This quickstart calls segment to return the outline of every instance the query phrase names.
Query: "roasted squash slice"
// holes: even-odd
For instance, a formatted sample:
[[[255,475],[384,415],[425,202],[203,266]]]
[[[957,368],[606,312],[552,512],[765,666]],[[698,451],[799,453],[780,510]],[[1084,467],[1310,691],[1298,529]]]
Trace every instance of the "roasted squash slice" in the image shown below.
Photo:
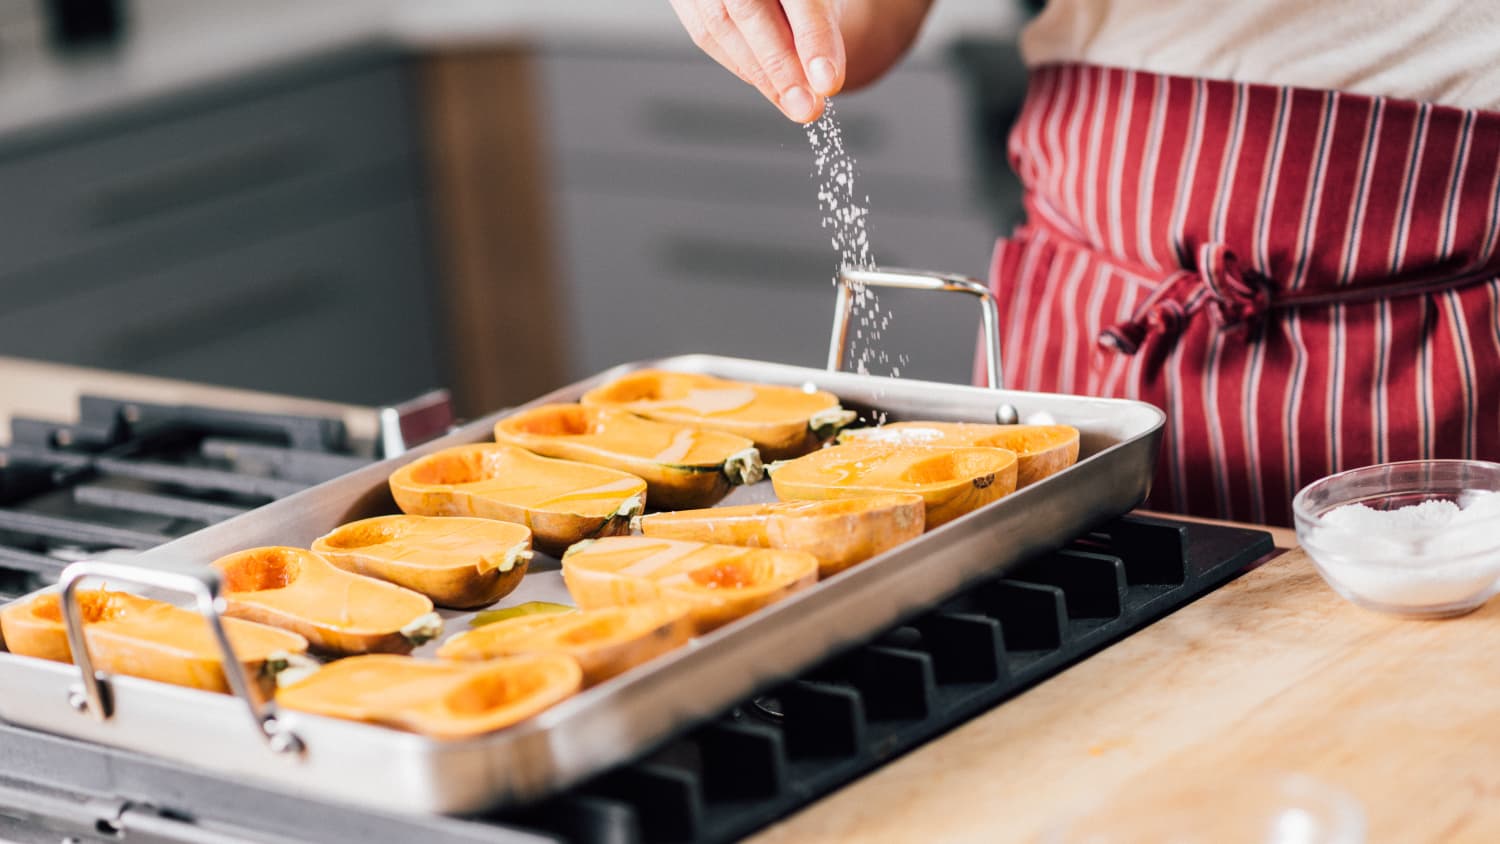
[[[1015,452],[1018,458],[1017,487],[1022,488],[1075,464],[1079,453],[1080,433],[1076,428],[1066,425],[1000,425],[977,423],[912,421],[887,424],[872,428],[847,429],[839,434],[838,442],[876,442],[946,446],[976,446],[1002,448]]]
[[[660,601],[635,605],[562,613],[546,613],[512,618],[467,631],[448,640],[437,650],[439,658],[470,661],[534,653],[556,653],[573,657],[582,668],[585,685],[597,684],[683,644],[693,635],[694,625],[689,606],[686,602]]]
[[[464,738],[504,728],[534,715],[577,692],[583,675],[574,659],[558,654],[539,654],[471,663],[426,660],[396,655],[367,655],[338,660],[279,690],[276,697],[279,706],[308,713],[387,726],[442,739]]]
[[[724,497],[733,485],[755,483],[764,477],[762,462],[753,442],[745,437],[672,423],[653,421],[622,410],[569,404],[550,404],[524,411],[497,422],[494,431],[496,441],[518,446],[537,454],[609,467],[636,475],[648,483],[647,504],[656,509],[708,507]]]
[[[878,495],[842,500],[816,501],[790,501],[652,514],[637,518],[638,528],[645,536],[809,552],[819,559],[819,577],[827,577],[922,534],[924,527],[924,500],[915,493]]]
[[[83,615],[90,656],[99,670],[214,692],[229,693],[219,647],[208,625],[197,612],[128,593],[101,589],[83,589],[76,593]],[[0,610],[0,631],[10,652],[67,663],[72,659],[58,593],[46,593]],[[269,696],[274,689],[274,675],[307,651],[308,641],[295,633],[228,617],[222,621],[234,652],[261,696]]]
[[[698,633],[708,631],[781,599],[816,582],[818,559],[806,552],[756,549],[706,543],[630,536],[575,544],[561,560],[566,587],[581,609],[638,604],[662,600],[688,601]]]
[[[837,397],[825,391],[808,391],[792,387],[756,384],[721,379],[706,375],[641,369],[582,395],[583,405],[620,408],[654,420],[727,432],[752,439],[764,460],[782,460],[812,451],[854,420],[856,414],[841,408]]]
[[[480,518],[395,515],[369,518],[341,526],[312,543],[312,549],[343,570],[387,581],[428,596],[439,607],[468,608],[490,604],[513,591],[522,582],[531,558],[531,532],[525,525]]]
[[[483,517],[521,524],[531,528],[536,548],[556,555],[581,539],[627,533],[630,518],[643,510],[647,484],[639,477],[608,468],[539,456],[514,446],[499,444],[475,444],[448,448],[425,456],[395,471],[389,481],[394,499],[403,512],[414,515]]]
[[[851,498],[881,493],[908,492],[920,494],[924,500],[926,529],[931,529],[1007,495],[1015,489],[1018,463],[1014,452],[997,448],[901,445],[878,443],[852,443],[836,446],[772,467],[772,481],[778,497],[788,500],[819,500]]]
[[[291,547],[271,546],[250,549],[222,557],[212,564],[222,575],[221,593],[229,616],[287,629],[306,638],[316,649],[339,654],[382,653],[407,653],[415,646],[441,635],[442,623],[428,597],[399,586],[339,569],[315,552]]]

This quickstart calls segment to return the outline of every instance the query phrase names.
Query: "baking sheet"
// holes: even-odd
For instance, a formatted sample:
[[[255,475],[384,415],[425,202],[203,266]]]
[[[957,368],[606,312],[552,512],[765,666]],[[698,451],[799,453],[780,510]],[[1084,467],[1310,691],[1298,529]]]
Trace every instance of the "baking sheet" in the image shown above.
[[[912,419],[991,421],[999,404],[1012,404],[1024,417],[1041,412],[1081,430],[1080,460],[1076,465],[561,703],[527,722],[488,735],[452,742],[284,710],[280,720],[302,740],[301,754],[275,754],[265,746],[239,700],[127,677],[111,678],[114,712],[105,722],[72,710],[65,701],[78,680],[76,667],[0,653],[0,720],[164,757],[178,762],[256,779],[273,788],[389,810],[464,813],[542,797],[649,750],[671,736],[952,594],[968,583],[1062,543],[1144,501],[1160,442],[1163,414],[1143,403],[1008,391],[863,376],[729,358],[695,355],[624,365],[526,404],[573,401],[593,387],[640,367],[666,368],[767,383],[815,386],[838,394],[846,407],[893,421]],[[141,554],[135,563],[156,568],[196,571],[223,554],[259,545],[306,545],[341,523],[395,511],[385,480],[396,467],[442,447],[490,440],[496,413],[398,458],[372,465]],[[539,555],[522,585],[497,607],[539,599],[569,603],[555,559]],[[770,483],[737,489],[723,504],[770,499]],[[448,613],[448,636],[467,628],[468,613]]]

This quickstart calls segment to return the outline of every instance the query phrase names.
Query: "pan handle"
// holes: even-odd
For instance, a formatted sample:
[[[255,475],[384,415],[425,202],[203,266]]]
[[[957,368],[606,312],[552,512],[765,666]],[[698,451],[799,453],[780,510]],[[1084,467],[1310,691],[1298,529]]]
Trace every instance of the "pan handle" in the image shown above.
[[[78,587],[87,579],[103,579],[176,592],[193,598],[198,612],[203,616],[219,648],[223,671],[233,694],[243,702],[257,732],[273,752],[296,753],[304,749],[301,740],[281,723],[276,714],[274,701],[257,702],[242,663],[236,658],[221,618],[222,601],[218,596],[220,584],[217,572],[207,571],[202,574],[176,573],[108,562],[83,561],[66,566],[59,577],[60,597],[67,637],[74,662],[81,672],[81,685],[70,689],[68,703],[77,711],[90,713],[101,722],[111,717],[113,706],[105,672],[95,670],[84,632],[83,612],[77,598]]]
[[[839,272],[836,308],[832,328],[827,368],[836,372],[842,370],[853,302],[852,288],[857,285],[869,287],[888,287],[912,290],[966,293],[977,298],[981,309],[984,354],[987,368],[987,386],[991,389],[1002,389],[998,307],[992,294],[986,286],[971,278],[925,271],[891,268],[857,269],[845,266]]]

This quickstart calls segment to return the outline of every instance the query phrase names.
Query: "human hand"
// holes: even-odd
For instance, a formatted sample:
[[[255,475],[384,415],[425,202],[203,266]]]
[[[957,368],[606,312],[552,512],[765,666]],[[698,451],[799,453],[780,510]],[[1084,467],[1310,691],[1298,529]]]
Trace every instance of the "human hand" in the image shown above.
[[[845,82],[846,56],[839,21],[844,0],[671,0],[672,7],[697,46],[712,58],[758,90],[791,119],[802,124],[816,119],[823,112],[825,98],[838,92]]]

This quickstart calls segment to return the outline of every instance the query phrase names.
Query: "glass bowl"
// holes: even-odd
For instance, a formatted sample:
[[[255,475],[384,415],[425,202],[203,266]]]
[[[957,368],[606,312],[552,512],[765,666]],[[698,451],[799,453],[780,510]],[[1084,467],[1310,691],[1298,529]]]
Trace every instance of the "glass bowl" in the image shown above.
[[[1377,465],[1330,475],[1303,488],[1292,501],[1298,539],[1325,581],[1340,595],[1362,607],[1403,616],[1440,617],[1460,615],[1478,608],[1500,590],[1500,495],[1485,495],[1500,492],[1500,463],[1464,460],[1418,460]],[[1423,508],[1395,518],[1351,510],[1330,518],[1330,512],[1353,503],[1381,512],[1424,504]],[[1467,511],[1454,517],[1451,506],[1425,502],[1450,502]]]

